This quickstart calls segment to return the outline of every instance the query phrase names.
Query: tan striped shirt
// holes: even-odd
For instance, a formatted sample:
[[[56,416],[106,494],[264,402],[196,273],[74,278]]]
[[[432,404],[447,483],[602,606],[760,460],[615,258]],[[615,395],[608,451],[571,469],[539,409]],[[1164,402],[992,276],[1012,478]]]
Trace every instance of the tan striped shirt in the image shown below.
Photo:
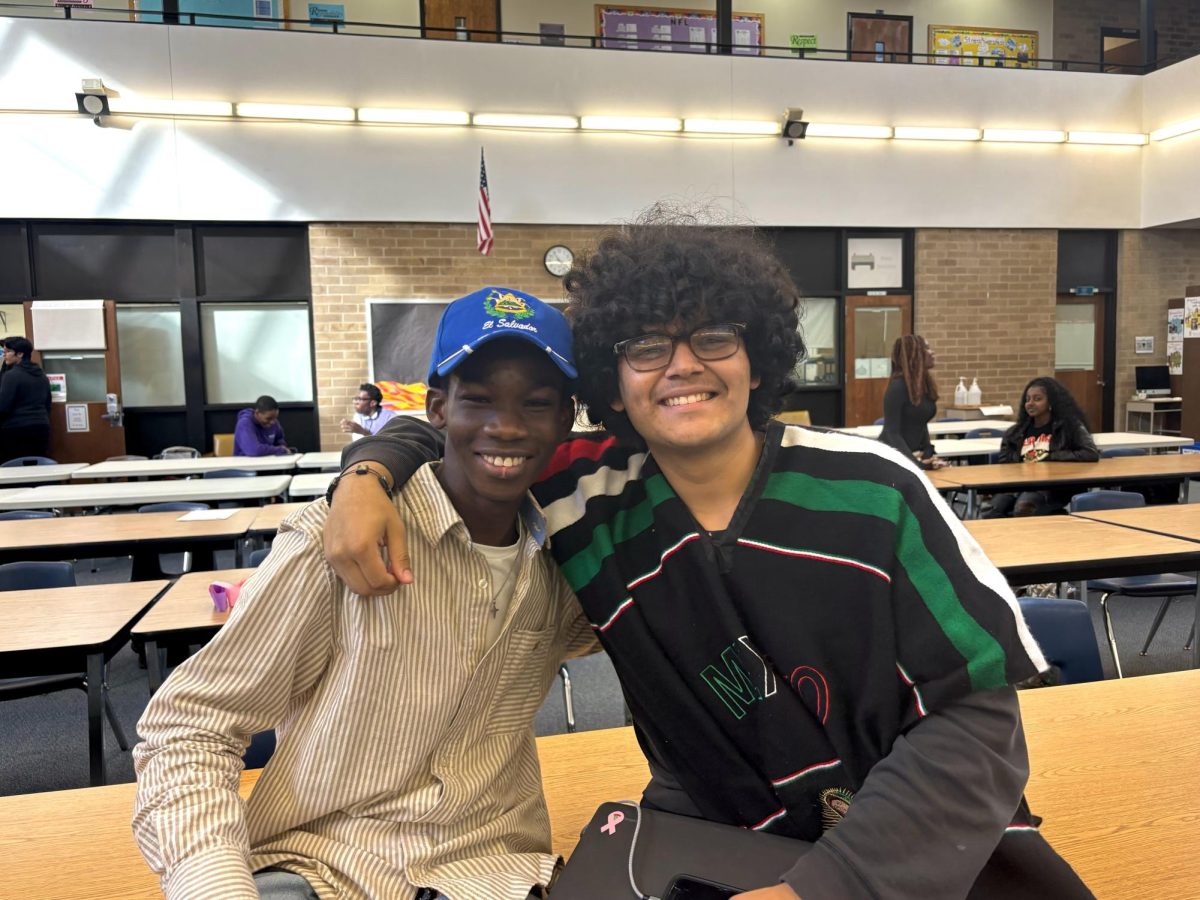
[[[464,524],[426,465],[397,496],[417,582],[382,598],[355,596],[337,579],[323,557],[321,535],[329,507],[320,499],[285,519],[269,557],[245,586],[231,619],[206,648],[178,668],[149,704],[137,728],[144,741],[134,749],[138,788],[133,828],[140,848],[170,898],[257,898],[251,871],[275,865],[305,876],[321,898],[410,898],[419,886],[433,887],[454,900],[516,900],[549,879],[555,863],[531,723],[562,658],[595,649],[594,635],[565,581],[540,543],[540,513],[530,500],[516,588],[498,640],[482,648],[493,592],[487,562],[472,546]],[[251,733],[277,729],[278,747],[247,802],[237,795],[241,757]]]

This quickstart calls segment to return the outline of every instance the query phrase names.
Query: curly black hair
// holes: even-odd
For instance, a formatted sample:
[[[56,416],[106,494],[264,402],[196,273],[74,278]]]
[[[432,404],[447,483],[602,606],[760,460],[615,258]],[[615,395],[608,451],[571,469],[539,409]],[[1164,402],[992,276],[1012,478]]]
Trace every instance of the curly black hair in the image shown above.
[[[563,279],[568,298],[567,316],[572,325],[579,397],[586,406],[590,420],[628,439],[637,435],[625,414],[613,411],[610,403],[619,396],[615,343],[640,334],[643,328],[681,321],[686,328],[706,323],[745,322],[744,340],[753,376],[760,378],[760,385],[750,393],[747,414],[752,428],[759,431],[780,407],[790,374],[806,350],[797,329],[799,297],[797,288],[769,245],[751,227],[706,226],[690,216],[668,216],[657,206],[637,222],[603,235],[595,250],[583,256]]]
[[[1081,423],[1085,429],[1089,427],[1085,415],[1068,389],[1054,378],[1042,376],[1031,379],[1022,390],[1016,428],[1023,431],[1031,420],[1025,408],[1025,399],[1031,387],[1041,387],[1046,393],[1052,418],[1065,420],[1070,427]]]

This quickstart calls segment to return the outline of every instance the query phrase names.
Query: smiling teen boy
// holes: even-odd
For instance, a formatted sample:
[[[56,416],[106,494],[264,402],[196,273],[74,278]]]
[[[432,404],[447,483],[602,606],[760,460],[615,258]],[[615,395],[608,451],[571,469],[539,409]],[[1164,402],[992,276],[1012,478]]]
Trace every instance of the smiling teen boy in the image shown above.
[[[319,500],[286,519],[266,561],[246,584],[231,618],[207,647],[179,667],[151,702],[138,727],[144,741],[133,751],[139,781],[133,831],[169,898],[329,898],[522,900],[550,880],[555,866],[531,723],[563,657],[593,649],[592,631],[564,580],[543,549],[545,522],[526,491],[568,431],[573,415],[570,333],[562,314],[529,295],[489,287],[452,303],[441,318],[429,376],[428,419],[445,433],[445,462],[421,468],[390,503],[407,527],[412,556],[428,576],[380,597],[355,597],[326,564],[320,547],[329,506]],[[237,794],[242,755],[250,735],[274,727],[279,744],[245,806]],[[368,482],[388,500],[373,474],[350,471],[343,480]]]
[[[1040,835],[1022,797],[1029,767],[1014,684],[1046,667],[1002,577],[910,460],[879,442],[773,422],[781,387],[804,351],[797,332],[797,291],[778,260],[744,230],[643,224],[611,234],[566,280],[581,392],[591,417],[615,432],[567,442],[534,490],[547,514],[554,554],[615,666],[653,776],[642,801],[656,808],[811,841],[788,872],[767,872],[745,899],[1064,897],[1091,896]],[[348,483],[335,500],[325,543],[332,563],[365,592],[394,584],[394,577],[438,577],[403,557],[399,525],[390,510]],[[376,459],[403,476],[403,456],[436,451],[436,442],[392,425],[346,454],[352,460]],[[392,553],[390,576],[374,552],[382,536]]]

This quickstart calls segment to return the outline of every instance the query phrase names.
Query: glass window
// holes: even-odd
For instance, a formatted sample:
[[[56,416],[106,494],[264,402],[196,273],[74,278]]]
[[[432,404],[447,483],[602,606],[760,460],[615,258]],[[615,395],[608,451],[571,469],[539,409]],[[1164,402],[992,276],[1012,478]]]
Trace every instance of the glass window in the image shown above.
[[[892,348],[896,339],[901,336],[902,312],[898,306],[882,307],[861,307],[854,310],[854,378],[859,379],[872,379],[889,378],[891,373],[890,363]]]
[[[60,374],[65,376],[67,403],[105,402],[107,389],[107,375],[105,355],[95,353],[71,353],[46,351],[42,353],[43,369],[47,374]]]
[[[1095,306],[1091,304],[1060,303],[1056,307],[1056,325],[1055,338],[1056,356],[1055,369],[1060,370],[1078,369],[1087,370],[1095,369],[1095,339],[1096,335]]]
[[[121,373],[122,404],[127,407],[180,406],[185,405],[185,394],[180,312],[178,304],[118,304],[116,314]]]
[[[840,369],[840,355],[837,335],[838,301],[832,298],[806,298],[802,300],[800,328],[808,354],[797,366],[793,375],[799,385],[831,385],[837,383]]]
[[[207,403],[247,403],[264,394],[270,395],[280,402],[311,402],[314,396],[312,372],[312,347],[308,303],[204,303],[199,307],[206,396]]]

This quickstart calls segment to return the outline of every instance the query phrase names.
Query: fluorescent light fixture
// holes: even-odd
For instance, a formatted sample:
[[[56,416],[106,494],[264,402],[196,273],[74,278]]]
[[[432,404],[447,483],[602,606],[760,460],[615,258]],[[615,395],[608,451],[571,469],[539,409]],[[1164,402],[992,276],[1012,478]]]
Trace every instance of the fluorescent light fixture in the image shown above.
[[[1200,119],[1193,119],[1154,130],[1150,134],[1150,139],[1157,142],[1165,140],[1193,132],[1200,131]]]
[[[133,114],[175,116],[199,116],[228,117],[233,115],[233,104],[228,101],[157,99],[134,97],[109,97],[109,107],[113,114]]]
[[[865,138],[870,139],[886,139],[892,137],[893,129],[889,126],[845,124],[837,124],[810,122],[807,129],[807,137]]]
[[[782,122],[776,121],[718,119],[686,118],[684,122],[684,131],[695,133],[721,134],[732,135],[777,135],[781,134]]]
[[[679,132],[682,127],[682,122],[679,118],[657,117],[600,116],[583,116],[580,121],[581,128],[591,130],[628,131],[633,132],[641,131],[668,132]]]
[[[981,129],[973,128],[905,126],[895,126],[893,135],[895,139],[916,140],[953,141],[979,141],[982,134]]]
[[[344,107],[259,103],[237,103],[235,107],[236,113],[239,117],[272,119],[321,121],[353,121],[355,117],[355,109],[348,107]]]
[[[1068,131],[1068,142],[1074,143],[1112,145],[1142,145],[1147,143],[1147,135],[1143,133],[1124,133]]]
[[[549,115],[495,114],[482,113],[472,115],[472,123],[477,126],[546,129],[575,129],[579,127],[579,122],[577,118],[570,116]]]
[[[464,111],[418,109],[361,108],[356,112],[359,122],[425,125],[470,125],[470,114]]]
[[[1013,129],[984,129],[983,140],[988,141],[1042,143],[1060,143],[1065,141],[1066,135],[1064,131]]]

